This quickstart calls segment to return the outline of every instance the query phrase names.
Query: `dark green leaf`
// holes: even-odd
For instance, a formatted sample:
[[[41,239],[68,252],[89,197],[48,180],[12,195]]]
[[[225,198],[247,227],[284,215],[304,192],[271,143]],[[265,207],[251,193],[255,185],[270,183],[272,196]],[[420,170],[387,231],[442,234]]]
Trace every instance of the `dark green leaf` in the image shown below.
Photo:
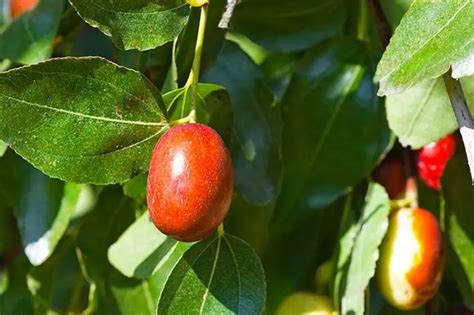
[[[121,182],[147,170],[153,148],[158,138],[167,126],[163,113],[164,106],[156,88],[137,72],[123,68],[99,58],[64,58],[53,60],[32,66],[20,68],[0,74],[0,138],[36,167],[48,175],[72,182],[88,182],[102,184]]]
[[[418,149],[427,144],[438,140],[454,131],[458,128],[457,123],[442,79],[437,80],[429,80],[416,85],[402,93],[388,96],[386,100],[387,116],[390,127],[398,137],[403,146],[410,146],[414,149]],[[474,109],[474,77],[471,77],[462,79],[463,89],[468,100],[468,104]],[[436,120],[436,124],[432,123]]]
[[[135,1],[121,0],[112,2],[108,0],[69,0],[83,19],[92,26],[98,28],[105,34],[111,37],[116,46],[122,49],[131,49],[148,50],[162,45],[173,40],[182,30],[188,19],[188,7],[183,0],[152,1],[146,0],[133,0]]]
[[[375,275],[375,269],[379,254],[378,248],[387,230],[388,225],[389,205],[389,198],[383,187],[377,184],[372,183],[369,186],[363,211],[356,228],[356,233],[345,278],[345,289],[343,293],[341,307],[341,313],[346,314],[363,315],[365,311],[365,292],[370,280]]]
[[[434,1],[417,0],[410,7],[396,30],[378,67],[376,77],[380,82],[379,95],[386,95],[400,92],[424,80],[437,78],[448,70],[451,65],[453,69],[453,77],[458,78],[474,74],[473,60],[474,54],[474,3],[470,0]]]
[[[186,243],[181,244],[175,240],[166,236],[159,231],[150,220],[148,212],[146,212],[126,230],[115,243],[111,245],[108,251],[108,258],[111,264],[121,272],[128,277],[134,277],[140,279],[147,279],[164,265],[170,257],[176,256],[175,252],[183,252],[191,245]]]
[[[283,134],[283,155],[285,170],[283,178],[282,191],[278,200],[276,218],[276,229],[287,227],[305,212],[322,208],[338,198],[370,172],[374,165],[388,145],[390,136],[381,99],[376,97],[371,72],[365,68],[366,52],[362,43],[349,40],[338,40],[313,48],[300,62],[283,99],[284,118],[285,122]]]
[[[466,158],[463,152],[459,152],[448,164],[442,180],[442,189],[445,200],[445,205],[446,211],[444,225],[445,223],[446,232],[450,245],[454,251],[455,255],[451,258],[457,260],[460,268],[454,275],[458,283],[464,297],[464,301],[470,308],[474,308],[474,211],[474,189],[471,184]]]
[[[26,275],[30,267],[25,255],[21,255],[15,259],[7,271],[7,287],[4,293],[0,294],[0,314],[5,315],[30,314],[34,314],[33,301],[32,296],[27,287]]]
[[[218,237],[212,237],[195,245],[188,250],[178,263],[169,277],[160,299],[158,306],[157,314],[262,314],[265,297],[265,286],[263,269],[259,260],[252,248],[246,243],[235,237],[225,234]]]
[[[143,174],[135,177],[123,185],[124,194],[129,197],[136,199],[138,201],[145,201],[146,199],[146,194],[147,178],[148,178],[147,174]]]
[[[261,71],[252,62],[235,44],[227,42],[214,67],[205,75],[203,80],[215,82],[227,88],[230,94],[234,116],[234,131],[231,151],[235,173],[235,186],[245,199],[257,204],[264,205],[268,204],[275,199],[278,193],[281,170],[281,155],[280,151],[281,139],[281,127],[280,108],[274,105],[274,100],[267,87],[263,84]]]
[[[64,2],[59,0],[41,0],[33,10],[25,12],[11,23],[6,25],[0,29],[0,58],[6,58],[17,62],[26,64],[38,62],[46,59],[51,56],[52,50],[53,42],[60,20]]]
[[[410,6],[414,0],[379,0],[380,3],[383,9],[383,11],[393,31],[397,27],[401,19]]]
[[[261,45],[271,50],[303,50],[327,38],[336,34],[341,26],[345,15],[345,10],[344,2],[339,0],[323,0],[316,2],[302,0],[286,1],[264,0],[256,0],[252,1],[244,1],[236,7],[232,21],[232,29],[246,35],[251,39]]]

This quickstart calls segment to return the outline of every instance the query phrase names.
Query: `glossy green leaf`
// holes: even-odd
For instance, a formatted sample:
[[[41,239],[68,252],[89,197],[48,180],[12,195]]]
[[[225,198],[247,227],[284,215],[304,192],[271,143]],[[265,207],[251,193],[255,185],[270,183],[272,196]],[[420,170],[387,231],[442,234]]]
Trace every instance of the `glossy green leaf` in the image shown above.
[[[386,99],[387,117],[390,127],[398,137],[402,145],[406,146],[410,146],[414,149],[418,149],[427,144],[438,140],[454,131],[458,128],[457,123],[442,79],[425,81],[416,85],[400,94],[389,95]],[[474,77],[470,77],[461,80],[468,103],[474,110]]]
[[[26,64],[38,62],[49,58],[52,52],[54,39],[62,13],[64,2],[56,0],[40,0],[37,6],[32,10],[26,12],[13,21],[0,29],[0,58],[6,58],[17,62]]]
[[[69,183],[65,184],[63,182],[49,178],[35,169],[31,169],[24,182],[22,188],[22,195],[17,215],[18,225],[22,239],[25,253],[30,261],[34,265],[40,265],[51,255],[68,226],[71,218],[79,204],[81,189],[81,185]]]
[[[302,0],[286,1],[264,0],[255,0],[253,1],[243,1],[235,10],[231,25],[233,30],[244,34],[257,43],[271,50],[302,50],[312,46],[312,45],[336,34],[341,26],[345,15],[345,9],[344,2],[339,0],[322,0],[315,3],[310,1]]]
[[[453,70],[453,77],[458,78],[474,74],[473,60],[474,54],[474,3],[470,0],[434,1],[417,0],[410,7],[396,30],[378,67],[376,77],[380,84],[379,95],[386,95],[400,92],[422,81],[437,78],[448,70],[451,65]]]
[[[72,182],[105,184],[125,181],[147,170],[153,148],[158,138],[167,127],[163,112],[164,105],[156,88],[137,72],[120,67],[101,58],[65,58],[55,59],[32,66],[20,68],[0,74],[0,138],[10,145],[18,153],[40,170],[48,175]]]
[[[8,148],[8,145],[2,141],[0,139],[0,157],[2,157],[5,153]]]
[[[188,7],[183,0],[152,1],[144,0],[136,0],[132,1],[124,0],[115,1],[103,0],[69,0],[81,17],[92,26],[98,28],[105,34],[111,38],[117,47],[128,50],[129,49],[147,50],[155,48],[173,40],[182,30],[188,19]]]
[[[446,232],[450,245],[454,251],[455,255],[453,258],[457,260],[460,266],[459,271],[454,275],[459,285],[464,296],[464,303],[474,309],[474,207],[474,189],[471,184],[466,158],[463,152],[459,152],[447,165],[442,181],[442,189],[446,207],[445,222]]]
[[[134,277],[140,279],[147,279],[158,270],[172,257],[176,256],[178,252],[182,253],[192,245],[185,243],[180,243],[173,239],[166,236],[159,231],[150,220],[148,212],[146,212],[126,230],[115,243],[111,245],[108,251],[108,258],[111,264],[121,272],[128,277]],[[139,241],[139,246],[136,245]]]
[[[283,100],[284,119],[283,142],[283,157],[285,168],[281,193],[279,197],[276,212],[276,229],[285,228],[300,217],[305,212],[325,207],[348,191],[349,187],[356,184],[371,171],[374,165],[388,145],[390,136],[381,99],[376,97],[371,72],[365,67],[366,59],[366,52],[362,43],[348,40],[330,42],[309,51],[298,65]]]
[[[244,198],[259,205],[266,205],[275,200],[279,190],[279,184],[281,173],[281,128],[280,108],[275,106],[273,97],[263,82],[263,75],[257,67],[234,43],[227,42],[214,67],[203,77],[204,81],[215,82],[222,85],[228,89],[231,99],[234,114],[233,137],[231,150],[235,174],[235,187]],[[228,61],[232,59],[232,65]]]
[[[372,183],[369,186],[363,211],[356,228],[356,234],[350,257],[350,262],[347,268],[347,273],[345,277],[345,289],[343,293],[341,304],[341,313],[346,314],[363,315],[365,311],[365,292],[369,284],[370,279],[374,276],[377,261],[379,256],[379,252],[378,248],[387,230],[388,225],[389,205],[389,198],[383,187],[377,184]]]
[[[219,237],[212,237],[196,244],[188,250],[178,263],[169,277],[158,304],[157,314],[261,314],[263,310],[265,297],[265,289],[264,272],[258,257],[250,246],[238,238],[225,234]]]

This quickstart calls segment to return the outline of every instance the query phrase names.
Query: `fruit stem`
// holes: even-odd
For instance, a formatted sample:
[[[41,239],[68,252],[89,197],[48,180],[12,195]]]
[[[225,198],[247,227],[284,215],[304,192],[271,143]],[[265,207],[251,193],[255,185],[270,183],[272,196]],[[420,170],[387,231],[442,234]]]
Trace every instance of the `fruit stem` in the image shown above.
[[[225,224],[221,223],[218,228],[218,236],[219,238],[223,236],[224,236],[225,232],[224,229],[224,225]]]
[[[409,204],[411,208],[418,208],[418,190],[414,172],[413,170],[412,157],[412,151],[408,148],[403,148],[403,163],[404,165],[406,178],[407,178],[405,186],[405,199],[409,200]]]
[[[472,182],[474,185],[474,121],[467,105],[466,99],[459,81],[452,78],[452,71],[450,68],[449,71],[443,75],[444,82],[452,105],[453,111],[456,117],[465,148],[471,175]]]
[[[188,116],[172,121],[170,121],[170,125],[173,126],[189,123],[194,123],[196,122],[196,118],[195,109],[192,109],[188,115]]]
[[[201,60],[202,52],[206,27],[207,18],[208,12],[208,4],[204,4],[200,9],[201,10],[200,19],[197,38],[196,42],[195,51],[192,67],[187,81],[185,85],[186,89],[192,85],[196,85],[199,81],[199,79]]]

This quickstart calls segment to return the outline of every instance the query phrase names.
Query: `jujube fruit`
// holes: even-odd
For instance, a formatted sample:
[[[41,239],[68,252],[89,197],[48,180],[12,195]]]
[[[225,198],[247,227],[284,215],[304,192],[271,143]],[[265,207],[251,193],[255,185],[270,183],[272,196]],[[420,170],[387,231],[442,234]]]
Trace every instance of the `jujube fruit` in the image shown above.
[[[198,123],[192,123],[175,126],[163,135],[156,144],[150,164],[147,187],[147,200],[150,217],[157,228],[165,234],[182,241],[195,241],[205,238],[215,230],[223,220],[229,209],[233,191],[233,172],[230,154],[223,141],[214,129]]]
[[[441,231],[436,217],[428,211],[420,208],[404,208],[394,211],[390,216],[389,228],[380,248],[380,256],[377,267],[376,274],[377,281],[381,292],[388,302],[397,308],[404,310],[410,310],[419,307],[433,297],[439,287],[444,265],[443,243]]]
[[[406,184],[407,179],[405,175],[405,171],[402,158],[399,154],[389,154],[378,166],[373,173],[374,180],[385,188],[391,200],[392,199],[397,199],[402,198],[405,192]]]
[[[306,292],[296,292],[285,299],[280,305],[277,312],[277,315],[299,315],[303,314],[308,315],[329,315],[333,314],[332,302],[329,297],[321,295],[314,294]]]
[[[440,187],[440,181],[446,165],[449,160],[455,154],[456,140],[453,135],[449,135],[444,138],[436,142],[431,143],[425,146],[419,151],[417,165],[419,176],[427,186],[435,190],[439,191]]]
[[[18,16],[22,14],[26,11],[31,9],[37,5],[38,1],[39,0],[11,0],[10,3],[10,14],[12,18],[16,18]]]

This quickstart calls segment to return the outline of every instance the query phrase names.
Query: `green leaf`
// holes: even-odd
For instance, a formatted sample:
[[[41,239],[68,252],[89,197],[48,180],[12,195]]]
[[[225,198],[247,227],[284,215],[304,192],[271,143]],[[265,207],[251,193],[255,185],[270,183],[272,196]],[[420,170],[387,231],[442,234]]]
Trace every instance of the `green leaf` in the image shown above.
[[[434,1],[417,0],[410,7],[395,32],[377,69],[376,78],[380,83],[379,95],[386,95],[400,92],[424,80],[435,79],[447,71],[451,65],[453,69],[453,77],[458,78],[474,74],[473,60],[474,56],[474,14],[474,3],[470,0]]]
[[[283,157],[285,168],[281,193],[278,200],[275,222],[277,230],[286,228],[298,219],[305,212],[323,208],[347,192],[350,186],[357,184],[364,176],[368,175],[389,143],[390,136],[381,99],[376,97],[371,72],[365,67],[366,59],[366,52],[362,43],[351,40],[338,40],[316,47],[307,53],[299,64],[283,99],[284,120],[283,141]]]
[[[281,127],[280,108],[275,106],[273,96],[263,82],[263,76],[260,69],[233,43],[226,42],[224,49],[213,68],[203,77],[203,81],[211,81],[222,85],[228,89],[231,99],[234,115],[233,138],[231,150],[235,174],[235,187],[244,198],[256,204],[266,205],[275,200],[278,193],[281,174]],[[231,65],[228,61],[233,60]]]
[[[0,157],[2,157],[5,153],[8,148],[8,145],[2,141],[0,139]]]
[[[133,198],[140,202],[142,201],[146,201],[146,190],[148,174],[143,174],[135,177],[123,184],[123,190],[125,195],[129,197]]]
[[[458,128],[457,123],[442,79],[424,81],[399,94],[389,95],[386,100],[387,116],[390,128],[394,131],[402,145],[406,146],[410,146],[414,149],[418,149],[427,144],[438,140],[454,131]],[[474,110],[474,77],[462,79],[464,91],[469,103]],[[432,123],[436,120],[436,124]]]
[[[396,28],[400,22],[401,19],[410,6],[414,0],[379,0],[380,4],[387,19],[392,29],[392,30]]]
[[[363,315],[365,308],[365,291],[369,284],[369,280],[374,276],[376,265],[379,255],[378,248],[387,230],[388,225],[389,205],[389,198],[383,187],[372,182],[369,186],[363,211],[356,228],[356,234],[350,257],[350,260],[345,278],[345,289],[343,293],[341,305],[341,313],[348,314]]]
[[[265,285],[263,269],[259,260],[252,248],[247,244],[238,238],[225,234],[218,237],[212,237],[191,247],[180,260],[169,277],[158,304],[157,314],[204,314],[261,314],[263,310],[265,297]]]
[[[213,127],[221,136],[228,145],[232,134],[232,122],[233,114],[229,96],[224,87],[214,84],[200,83],[200,84],[171,91],[163,95],[163,100],[167,106],[171,121],[180,119],[187,116],[193,108],[195,109],[196,121]]]
[[[132,1],[124,0],[115,1],[103,0],[69,0],[81,17],[92,26],[98,28],[105,34],[110,37],[116,46],[126,50],[130,49],[147,50],[155,48],[171,41],[178,36],[188,19],[188,13],[189,9],[184,0],[155,1],[143,0],[136,0]]]
[[[341,27],[345,14],[345,10],[344,2],[339,0],[321,0],[316,3],[304,0],[285,1],[263,0],[258,1],[245,1],[238,5],[234,13],[232,20],[232,29],[246,35],[252,40],[270,50],[290,50],[294,51],[308,48],[316,43],[336,34]]]
[[[0,29],[0,59],[4,58],[25,64],[38,62],[49,58],[53,49],[53,43],[62,13],[64,2],[56,0],[40,0],[37,6],[32,10],[26,12],[20,16],[11,23],[6,25]]]
[[[164,265],[170,257],[176,256],[178,252],[182,253],[192,245],[185,243],[180,243],[173,239],[166,236],[159,231],[150,220],[148,212],[146,212],[126,230],[115,243],[111,245],[108,251],[108,258],[111,264],[127,277],[134,277],[140,279],[147,279]]]
[[[0,74],[0,138],[11,146],[14,150],[40,170],[50,176],[73,182],[86,183],[107,184],[125,181],[147,170],[153,148],[158,138],[167,127],[163,112],[164,105],[156,88],[139,73],[120,67],[101,58],[63,58],[52,60],[32,66],[15,69]]]
[[[470,308],[474,308],[474,211],[474,189],[471,185],[466,157],[463,152],[459,152],[447,165],[442,181],[442,190],[445,201],[445,210],[446,208],[445,220],[446,234],[450,244],[455,253],[454,257],[448,257],[448,259],[457,260],[460,268],[454,275],[464,297],[464,301]],[[450,261],[448,261],[448,266],[450,265]]]
[[[15,259],[6,272],[8,281],[6,290],[0,296],[0,313],[5,315],[26,314],[34,314],[33,298],[27,287],[26,279],[26,275],[30,267],[28,261],[24,255],[21,255]]]
[[[77,207],[81,206],[79,203],[81,191],[81,185],[69,183],[64,184],[63,182],[49,178],[35,169],[32,169],[26,177],[22,189],[22,195],[17,215],[18,224],[24,247],[24,251],[31,263],[36,266],[41,264],[50,256],[69,225],[69,222]]]

